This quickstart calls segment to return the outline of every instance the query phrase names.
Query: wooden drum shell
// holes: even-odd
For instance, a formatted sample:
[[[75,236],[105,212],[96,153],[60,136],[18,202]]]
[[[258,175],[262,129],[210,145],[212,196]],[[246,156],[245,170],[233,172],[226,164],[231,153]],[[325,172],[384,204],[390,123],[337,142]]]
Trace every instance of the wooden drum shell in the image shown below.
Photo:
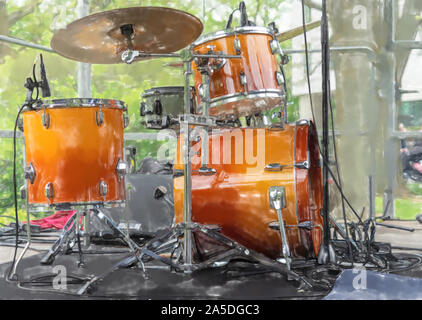
[[[240,44],[240,53],[241,59],[227,59],[223,67],[218,70],[214,70],[210,78],[210,97],[211,103],[209,114],[220,119],[237,118],[241,116],[254,115],[284,104],[285,93],[282,84],[277,83],[277,75],[278,69],[276,56],[271,52],[270,41],[275,40],[266,28],[250,27],[251,31],[241,29],[222,36],[217,34],[199,40],[194,46],[194,51],[201,54],[208,54],[212,45],[214,53],[222,53],[232,55],[237,54],[234,44],[236,38]],[[196,93],[199,106],[201,100],[201,93],[202,77],[194,61],[193,66]],[[243,86],[241,78],[243,72],[247,83]]]
[[[273,186],[285,186],[287,207],[282,210],[286,226],[287,235],[292,256],[299,257],[313,258],[317,256],[322,238],[322,175],[319,161],[320,157],[317,145],[317,136],[313,125],[287,125],[285,130],[257,129],[236,129],[242,131],[244,140],[247,135],[252,135],[256,146],[258,130],[263,130],[265,137],[265,163],[256,165],[238,164],[210,164],[218,173],[211,176],[202,176],[195,172],[199,169],[200,164],[192,164],[192,221],[207,225],[219,225],[222,233],[250,249],[263,253],[273,259],[282,256],[280,232],[269,228],[269,223],[278,221],[276,210],[270,208],[269,188]],[[176,223],[183,222],[183,193],[184,177],[174,178],[174,194]],[[290,166],[278,172],[269,172],[264,169],[266,165],[277,163],[285,165],[306,161],[310,161],[310,169],[301,169]],[[176,169],[182,169],[181,145],[184,137],[180,137]],[[210,137],[210,161],[212,161],[213,144]],[[232,130],[222,130],[222,135],[231,134]],[[299,227],[300,226],[312,224],[310,229]],[[232,156],[236,148],[232,142]]]
[[[28,181],[28,205],[38,206],[64,204],[77,205],[97,203],[117,203],[125,200],[125,190],[124,177],[119,176],[116,171],[118,161],[124,161],[124,125],[123,110],[118,108],[103,108],[95,107],[42,108],[23,113],[24,136],[25,136],[26,166],[32,165],[35,170],[35,178],[33,182]],[[48,183],[52,183],[54,197],[48,199],[44,189]],[[101,125],[97,124],[98,114],[101,110],[104,114],[104,121]],[[100,182],[107,184],[107,192],[105,196],[100,191]],[[42,119],[45,112],[49,120],[49,127],[44,127]]]

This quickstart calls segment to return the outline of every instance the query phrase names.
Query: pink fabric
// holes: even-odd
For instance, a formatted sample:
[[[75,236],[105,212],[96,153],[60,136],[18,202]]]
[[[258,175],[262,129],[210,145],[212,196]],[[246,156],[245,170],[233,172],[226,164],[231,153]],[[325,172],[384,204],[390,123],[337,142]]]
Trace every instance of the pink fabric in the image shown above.
[[[38,225],[43,229],[53,229],[62,230],[64,227],[66,223],[72,215],[76,213],[76,211],[59,211],[54,214],[48,217],[42,219],[36,220],[31,220],[30,223],[34,225]]]
[[[420,172],[422,172],[422,164],[419,162],[415,162],[417,163],[413,163],[413,165],[412,165],[414,169]]]

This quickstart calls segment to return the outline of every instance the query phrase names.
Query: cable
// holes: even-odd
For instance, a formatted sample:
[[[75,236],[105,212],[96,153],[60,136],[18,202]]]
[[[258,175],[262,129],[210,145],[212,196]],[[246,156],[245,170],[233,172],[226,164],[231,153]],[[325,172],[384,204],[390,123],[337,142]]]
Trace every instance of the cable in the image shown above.
[[[17,136],[16,138],[18,124],[20,115],[24,109],[28,106],[26,102],[20,108],[17,115],[14,128],[13,145],[14,149],[13,150],[14,154],[13,155],[13,177],[14,197],[15,219],[16,223],[15,226],[15,230],[16,234],[15,237],[15,241],[16,241],[14,254],[13,258],[12,267],[9,272],[8,277],[10,278],[12,272],[16,262],[17,253],[18,249],[19,241],[19,223],[18,210],[17,189],[16,166],[16,142]]]
[[[302,19],[304,32],[305,50],[306,61],[307,81],[310,100],[312,116],[315,127],[317,127],[316,123],[314,110],[313,105],[311,85],[310,79],[309,66],[309,52],[307,42],[306,20],[305,19],[305,5],[304,0],[302,0]],[[347,198],[344,194],[342,187],[336,178],[329,166],[328,159],[325,159],[322,153],[320,144],[318,139],[318,143],[317,143],[320,154],[324,164],[327,168],[341,196],[342,200],[344,200],[349,207],[352,211],[354,215],[358,218],[359,222],[363,222],[360,217]],[[330,104],[331,102],[331,92],[330,94]]]
[[[336,144],[335,131],[335,125],[333,113],[331,91],[330,70],[330,49],[329,44],[328,23],[326,7],[326,0],[323,0],[323,12],[322,35],[322,42],[324,49],[325,64],[326,70],[325,74],[327,85],[327,92],[323,94],[327,94],[328,105],[330,110],[332,133],[332,137],[335,161],[335,165],[337,173],[338,181],[340,187],[342,190],[342,182],[338,162],[337,148]],[[342,207],[343,219],[345,225],[347,242],[349,249],[349,258],[353,265],[352,249],[350,240],[349,233],[347,226],[347,220],[345,206],[344,197],[341,198],[342,203]]]

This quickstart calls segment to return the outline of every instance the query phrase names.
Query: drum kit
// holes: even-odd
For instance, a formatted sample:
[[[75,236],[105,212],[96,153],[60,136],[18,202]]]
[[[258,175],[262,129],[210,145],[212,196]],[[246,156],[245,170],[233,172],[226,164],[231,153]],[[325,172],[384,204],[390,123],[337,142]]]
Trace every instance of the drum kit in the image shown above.
[[[180,86],[151,88],[142,95],[140,114],[146,127],[152,129],[173,129],[178,131],[178,146],[174,170],[174,193],[175,223],[169,231],[142,245],[136,243],[101,211],[104,207],[125,206],[126,196],[125,178],[127,167],[124,146],[124,130],[128,125],[127,107],[123,101],[98,99],[32,100],[22,113],[25,142],[25,169],[27,210],[31,212],[51,208],[76,212],[53,247],[42,260],[42,264],[51,264],[57,254],[70,246],[71,232],[76,236],[80,254],[79,263],[83,265],[80,234],[89,235],[88,225],[82,230],[83,218],[93,214],[122,235],[133,253],[132,260],[125,260],[122,265],[138,264],[144,268],[145,258],[160,261],[174,270],[188,273],[199,269],[226,265],[233,258],[247,259],[261,263],[293,279],[306,281],[293,270],[295,258],[316,258],[322,241],[322,178],[316,130],[311,121],[287,123],[284,66],[289,61],[281,50],[278,30],[273,23],[266,27],[255,26],[247,17],[246,8],[243,1],[240,5],[240,27],[232,27],[233,12],[225,30],[202,36],[203,26],[199,19],[185,12],[163,7],[140,7],[121,9],[94,14],[75,21],[55,34],[51,43],[53,49],[64,57],[82,62],[96,64],[132,63],[157,58],[175,58],[173,66],[184,67],[184,84]],[[237,164],[211,161],[222,152],[212,141],[233,137],[235,129],[241,138],[241,145],[256,143],[263,131],[265,144],[265,163]],[[269,120],[264,112],[281,106],[281,111],[275,114],[276,122]],[[193,154],[200,155],[201,163],[192,163]],[[252,126],[251,119],[262,119],[260,126]],[[92,281],[80,291],[85,293]],[[194,152],[194,145],[199,145],[198,152]],[[232,144],[232,154],[237,152]],[[246,125],[239,119],[246,119]]]

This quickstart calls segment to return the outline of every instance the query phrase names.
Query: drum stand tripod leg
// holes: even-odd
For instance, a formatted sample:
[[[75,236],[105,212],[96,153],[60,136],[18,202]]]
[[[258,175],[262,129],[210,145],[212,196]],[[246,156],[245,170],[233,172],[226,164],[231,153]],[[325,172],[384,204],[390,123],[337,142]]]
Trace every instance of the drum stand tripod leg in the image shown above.
[[[60,236],[57,240],[53,245],[49,251],[41,260],[41,264],[44,265],[50,265],[54,262],[55,258],[56,257],[67,240],[68,237],[75,227],[75,220],[77,217],[77,213],[74,213],[68,220],[63,228],[63,230]]]
[[[91,211],[110,228],[114,231],[121,235],[123,240],[126,242],[131,252],[134,252],[140,248],[134,241],[130,239],[130,237],[117,227],[113,221],[102,212],[99,208],[96,208]]]
[[[27,243],[24,248],[17,260],[15,264],[11,267],[13,267],[13,270],[11,276],[12,279],[16,279],[17,277],[17,269],[21,261],[29,248],[30,248],[32,240],[31,235],[30,220],[30,216],[28,208],[28,206],[26,206],[27,210]]]
[[[75,227],[76,239],[78,247],[78,252],[79,256],[78,267],[81,268],[85,266],[85,264],[83,260],[83,255],[81,242],[80,227],[81,216],[85,214],[79,210],[76,215]]]

